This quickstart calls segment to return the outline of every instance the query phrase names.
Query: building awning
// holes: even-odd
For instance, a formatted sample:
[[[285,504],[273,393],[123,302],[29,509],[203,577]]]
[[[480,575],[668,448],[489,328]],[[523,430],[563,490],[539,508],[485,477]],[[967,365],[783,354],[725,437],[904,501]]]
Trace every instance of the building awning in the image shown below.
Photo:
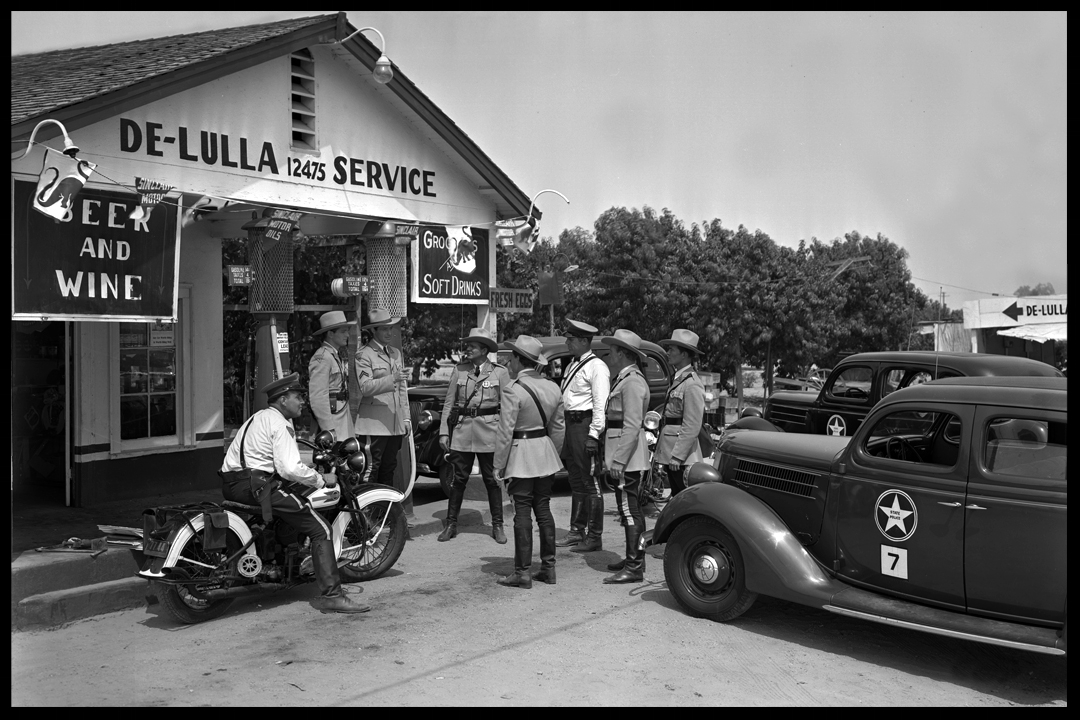
[[[1041,343],[1051,340],[1067,341],[1067,323],[1047,323],[1045,324],[1022,325],[1015,327],[1001,329],[997,331],[998,336],[1014,337]]]

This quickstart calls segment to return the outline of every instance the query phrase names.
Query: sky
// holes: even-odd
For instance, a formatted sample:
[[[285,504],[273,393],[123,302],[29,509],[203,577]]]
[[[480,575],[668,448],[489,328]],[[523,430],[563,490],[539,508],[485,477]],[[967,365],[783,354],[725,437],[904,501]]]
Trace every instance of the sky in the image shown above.
[[[668,209],[687,226],[720,220],[725,227],[761,230],[782,245],[796,247],[801,240],[831,241],[853,231],[874,237],[879,233],[906,250],[914,284],[953,309],[968,301],[1012,293],[1021,286],[1051,283],[1059,294],[1067,292],[1067,13],[719,13],[391,12],[346,11],[354,27],[376,26],[386,39],[386,55],[530,197],[550,188],[568,197],[569,204],[550,192],[537,197],[543,237],[578,226],[591,230],[598,215],[612,207]],[[294,12],[12,12],[12,55],[165,36],[335,12],[331,10]]]

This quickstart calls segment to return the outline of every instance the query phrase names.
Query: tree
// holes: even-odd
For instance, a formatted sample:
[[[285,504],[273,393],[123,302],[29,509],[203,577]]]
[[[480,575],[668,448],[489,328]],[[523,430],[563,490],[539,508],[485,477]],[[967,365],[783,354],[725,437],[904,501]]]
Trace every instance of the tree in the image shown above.
[[[1020,286],[1013,294],[1018,297],[1029,296],[1037,296],[1052,295],[1056,294],[1052,283],[1039,283],[1033,288],[1027,285]]]

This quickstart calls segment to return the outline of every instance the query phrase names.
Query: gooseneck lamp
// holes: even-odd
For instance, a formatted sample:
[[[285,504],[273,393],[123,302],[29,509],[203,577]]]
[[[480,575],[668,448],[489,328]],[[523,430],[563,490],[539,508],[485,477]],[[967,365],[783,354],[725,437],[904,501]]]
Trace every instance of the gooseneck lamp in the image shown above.
[[[357,30],[340,41],[342,44],[358,34],[366,30],[372,30],[379,36],[381,45],[380,50],[380,56],[376,62],[373,72],[374,79],[379,83],[384,85],[390,82],[393,78],[393,72],[391,63],[385,53],[385,40],[381,32],[377,29],[373,27],[365,27]]]

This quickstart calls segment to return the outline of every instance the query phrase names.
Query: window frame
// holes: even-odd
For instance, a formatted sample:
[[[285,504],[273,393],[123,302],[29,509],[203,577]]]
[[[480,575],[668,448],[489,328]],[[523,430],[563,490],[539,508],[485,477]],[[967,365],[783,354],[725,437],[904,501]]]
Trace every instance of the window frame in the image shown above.
[[[125,440],[121,438],[121,379],[118,371],[120,358],[120,322],[109,322],[110,355],[108,368],[110,456],[118,456],[168,451],[195,446],[194,419],[194,388],[192,380],[191,315],[191,284],[181,283],[178,289],[178,319],[174,325],[177,372],[176,379],[176,434],[172,435]]]

